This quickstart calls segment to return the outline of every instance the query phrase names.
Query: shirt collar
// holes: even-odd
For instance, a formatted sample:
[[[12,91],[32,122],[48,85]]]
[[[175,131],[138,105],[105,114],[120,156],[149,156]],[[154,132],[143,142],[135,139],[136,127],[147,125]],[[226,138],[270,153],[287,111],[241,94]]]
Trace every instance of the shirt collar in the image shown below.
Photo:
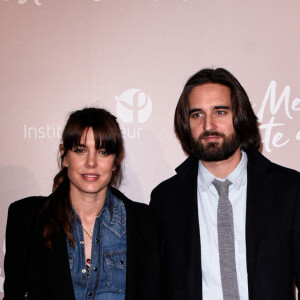
[[[115,202],[112,196],[112,194],[109,187],[107,187],[107,191],[105,201],[102,209],[99,215],[101,215],[103,213],[108,221],[111,221],[112,217],[113,219],[114,211],[114,206]]]
[[[242,156],[240,161],[236,168],[225,178],[227,179],[239,190],[247,175],[247,164],[248,160],[247,155],[244,151],[241,151]],[[201,161],[199,161],[198,174],[198,187],[202,192],[208,189],[210,185],[214,179],[217,179],[221,181],[226,180],[218,178],[207,170],[204,166]]]
[[[123,202],[114,195],[112,193],[109,187],[108,186],[105,202],[103,208],[100,213],[100,217],[103,212],[103,224],[120,238],[126,233],[126,212],[125,207]]]

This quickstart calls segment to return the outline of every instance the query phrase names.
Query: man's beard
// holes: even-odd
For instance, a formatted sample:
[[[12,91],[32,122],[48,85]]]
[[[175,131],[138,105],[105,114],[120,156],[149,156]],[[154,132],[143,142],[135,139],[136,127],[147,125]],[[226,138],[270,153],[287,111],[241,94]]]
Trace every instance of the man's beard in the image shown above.
[[[240,140],[236,132],[226,137],[224,134],[213,131],[207,131],[199,136],[198,140],[192,139],[192,153],[200,160],[209,162],[226,160],[234,154],[240,145]],[[202,139],[209,136],[217,136],[223,138],[223,142],[219,143],[220,142],[211,142],[204,145]]]

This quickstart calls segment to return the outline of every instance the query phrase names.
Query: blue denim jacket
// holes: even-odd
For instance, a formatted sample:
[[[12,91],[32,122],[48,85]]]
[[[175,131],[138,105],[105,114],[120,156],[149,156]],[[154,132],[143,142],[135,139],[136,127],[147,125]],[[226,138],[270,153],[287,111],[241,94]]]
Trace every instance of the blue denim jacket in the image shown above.
[[[67,238],[67,243],[70,267],[74,291],[76,300],[90,299],[113,300],[125,300],[126,266],[126,212],[123,202],[111,193],[108,187],[104,205],[100,213],[96,218],[93,233],[89,278],[87,278],[86,269],[86,261],[84,247],[84,242],[82,225],[78,215],[75,211],[76,220],[72,219],[73,234],[75,241],[75,249],[72,247]]]

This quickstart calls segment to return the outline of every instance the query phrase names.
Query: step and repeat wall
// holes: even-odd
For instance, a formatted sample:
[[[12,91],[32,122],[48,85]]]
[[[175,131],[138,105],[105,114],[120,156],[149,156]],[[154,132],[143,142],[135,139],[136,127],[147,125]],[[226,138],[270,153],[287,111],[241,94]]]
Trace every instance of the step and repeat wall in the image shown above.
[[[299,60],[300,46],[300,2],[296,0],[286,1],[272,0],[267,1],[168,0],[0,0],[0,120],[1,142],[0,166],[1,171],[0,250],[0,296],[3,296],[5,232],[7,209],[11,202],[30,195],[47,195],[51,192],[52,180],[58,170],[57,159],[62,129],[70,112],[88,106],[104,107],[117,116],[125,140],[126,154],[124,165],[124,179],[120,189],[130,198],[136,201],[148,203],[151,190],[159,183],[175,173],[174,169],[184,160],[185,156],[174,134],[173,121],[175,107],[186,80],[197,71],[205,67],[224,67],[235,75],[247,91],[259,120],[263,143],[263,154],[276,163],[300,170],[299,150],[300,146],[300,64]]]

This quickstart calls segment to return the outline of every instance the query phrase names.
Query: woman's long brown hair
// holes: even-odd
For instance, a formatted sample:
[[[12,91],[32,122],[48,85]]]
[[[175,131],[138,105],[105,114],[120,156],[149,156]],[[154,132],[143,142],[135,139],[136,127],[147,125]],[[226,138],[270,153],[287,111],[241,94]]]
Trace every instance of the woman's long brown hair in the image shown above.
[[[106,110],[98,108],[85,108],[71,113],[64,129],[62,136],[62,147],[63,151],[60,156],[60,172],[54,177],[53,186],[53,192],[49,197],[43,210],[44,229],[43,234],[46,246],[52,250],[52,242],[57,233],[62,230],[68,238],[72,246],[75,247],[75,241],[72,233],[71,220],[74,216],[69,195],[70,189],[70,182],[68,176],[68,171],[67,167],[63,166],[63,161],[69,150],[73,149],[80,145],[80,141],[85,130],[91,128],[94,134],[96,149],[105,149],[107,153],[115,155],[115,170],[112,175],[109,186],[116,186],[120,184],[122,177],[121,163],[124,156],[123,140],[120,129],[115,117]]]

